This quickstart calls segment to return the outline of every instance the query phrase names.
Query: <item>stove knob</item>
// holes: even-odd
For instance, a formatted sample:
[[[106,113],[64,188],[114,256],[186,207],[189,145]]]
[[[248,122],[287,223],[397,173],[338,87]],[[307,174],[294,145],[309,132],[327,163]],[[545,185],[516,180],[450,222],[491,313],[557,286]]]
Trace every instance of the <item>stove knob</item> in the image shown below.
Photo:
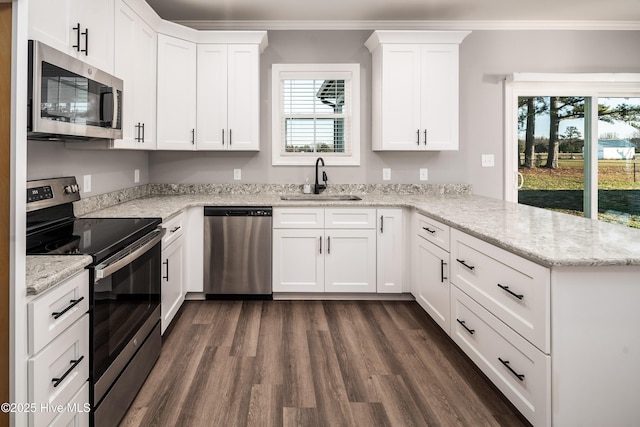
[[[79,186],[76,184],[75,183],[72,187],[74,192],[77,192],[75,193],[79,192]]]
[[[64,190],[65,194],[71,194],[73,191],[73,189],[71,185],[68,185],[64,187]]]

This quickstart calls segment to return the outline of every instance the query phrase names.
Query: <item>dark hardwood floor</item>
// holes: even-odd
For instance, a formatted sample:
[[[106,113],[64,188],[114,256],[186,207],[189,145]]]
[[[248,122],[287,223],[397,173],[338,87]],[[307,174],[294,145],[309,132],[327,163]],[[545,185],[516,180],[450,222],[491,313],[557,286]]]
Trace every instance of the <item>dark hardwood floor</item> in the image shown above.
[[[184,304],[178,317],[164,336],[161,356],[122,422],[123,426],[474,426],[524,426],[529,425],[415,302],[340,301],[192,301]]]

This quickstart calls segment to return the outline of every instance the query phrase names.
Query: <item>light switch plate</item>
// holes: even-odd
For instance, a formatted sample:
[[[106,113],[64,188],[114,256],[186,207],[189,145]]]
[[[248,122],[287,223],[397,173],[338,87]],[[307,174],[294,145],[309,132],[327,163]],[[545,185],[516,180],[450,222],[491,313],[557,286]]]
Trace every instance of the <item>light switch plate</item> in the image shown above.
[[[495,162],[494,155],[492,154],[483,154],[482,157],[482,167],[493,167],[495,166]]]
[[[384,168],[382,169],[383,173],[383,179],[384,181],[388,181],[391,180],[391,169],[389,168]]]
[[[83,178],[83,187],[82,189],[84,193],[92,192],[91,191],[91,175],[84,175]]]
[[[241,169],[234,169],[234,180],[241,180]]]
[[[428,179],[428,169],[426,168],[420,168],[420,181],[427,181]]]
[[[135,169],[134,172],[134,183],[139,183],[140,179],[140,171],[139,169]]]

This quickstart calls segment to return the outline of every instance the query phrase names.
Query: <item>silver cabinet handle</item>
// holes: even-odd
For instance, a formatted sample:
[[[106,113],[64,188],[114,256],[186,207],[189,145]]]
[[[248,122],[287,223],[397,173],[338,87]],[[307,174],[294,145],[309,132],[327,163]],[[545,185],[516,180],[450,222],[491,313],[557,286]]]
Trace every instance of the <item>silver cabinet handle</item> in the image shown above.
[[[191,134],[191,140],[193,146],[195,143],[195,129],[192,129]]]
[[[330,236],[328,236],[327,239],[327,254],[330,254]]]
[[[224,147],[225,139],[225,131],[226,130],[222,129],[222,142],[221,142]]]
[[[322,236],[320,236],[319,239],[319,253],[322,254]]]
[[[424,145],[427,145],[427,130],[425,127],[424,132]]]
[[[232,143],[232,129],[229,129],[229,144],[231,147]]]
[[[381,234],[385,232],[383,230],[384,226],[384,217],[382,214],[380,217],[380,232]]]
[[[166,265],[166,276],[161,277],[167,281],[169,280],[169,266],[168,259],[161,264]]]
[[[419,147],[420,141],[420,131],[418,128],[417,133],[417,140],[416,142]]]

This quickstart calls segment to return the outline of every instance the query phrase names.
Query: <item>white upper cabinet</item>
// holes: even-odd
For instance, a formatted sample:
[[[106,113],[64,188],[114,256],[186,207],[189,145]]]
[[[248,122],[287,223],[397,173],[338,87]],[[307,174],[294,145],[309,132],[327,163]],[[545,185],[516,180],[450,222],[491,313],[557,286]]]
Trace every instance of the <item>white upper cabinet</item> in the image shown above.
[[[197,58],[197,141],[196,145],[198,150],[228,150],[259,151],[260,94],[259,89],[259,46],[255,44],[199,44]]]
[[[162,34],[158,34],[157,103],[157,148],[167,150],[195,150],[196,114],[196,44],[192,42]]]
[[[146,23],[122,0],[116,0],[115,27],[115,75],[124,81],[123,114],[123,138],[112,142],[112,148],[147,149],[155,149],[156,142],[155,138],[156,128],[155,116],[156,112],[156,68],[157,36],[155,31]]]
[[[114,47],[114,0],[89,1],[85,0],[30,0],[29,5],[29,38],[38,40],[52,47],[70,55],[78,58],[108,73],[113,73]]]
[[[458,46],[469,32],[455,31],[375,31],[365,44],[372,54],[372,79],[373,149],[383,151],[458,150]]]

